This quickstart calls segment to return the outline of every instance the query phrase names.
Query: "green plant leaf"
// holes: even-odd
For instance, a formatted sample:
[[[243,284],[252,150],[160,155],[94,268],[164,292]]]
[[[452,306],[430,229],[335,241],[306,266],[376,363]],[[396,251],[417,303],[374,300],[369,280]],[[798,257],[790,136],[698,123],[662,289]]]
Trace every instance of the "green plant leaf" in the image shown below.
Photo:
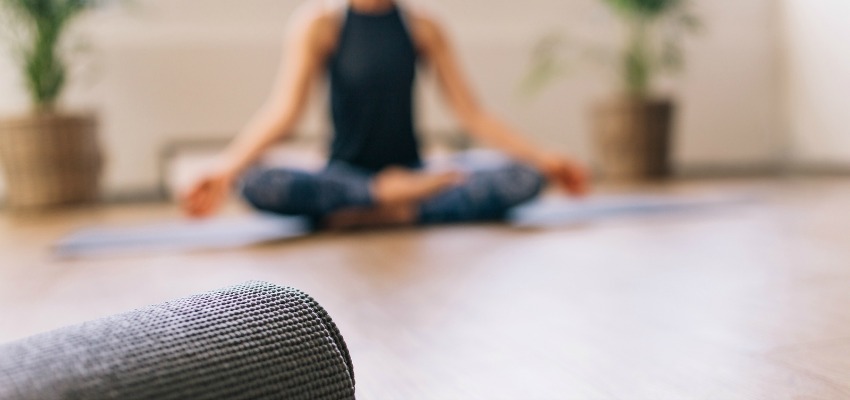
[[[603,60],[616,67],[619,72],[625,91],[632,95],[641,97],[649,95],[656,77],[663,73],[680,71],[684,65],[684,54],[681,43],[684,36],[702,29],[701,21],[689,8],[691,0],[599,0],[609,7],[624,23],[628,36],[618,56],[607,56],[604,51],[593,49],[589,51],[577,51],[585,58]],[[569,70],[563,60],[570,59],[564,56],[565,49],[582,49],[579,43],[560,41],[549,35],[542,40],[532,56],[532,67],[525,83],[532,93],[540,89]]]
[[[19,51],[23,76],[33,104],[39,109],[51,109],[61,94],[67,81],[67,61],[62,53],[61,46],[64,35],[70,22],[87,11],[105,4],[107,0],[0,0],[0,7],[14,15],[15,26],[10,28],[17,31],[16,35],[21,42]]]
[[[622,13],[628,16],[646,19],[652,19],[657,18],[670,11],[680,5],[683,0],[602,0],[617,11]]]

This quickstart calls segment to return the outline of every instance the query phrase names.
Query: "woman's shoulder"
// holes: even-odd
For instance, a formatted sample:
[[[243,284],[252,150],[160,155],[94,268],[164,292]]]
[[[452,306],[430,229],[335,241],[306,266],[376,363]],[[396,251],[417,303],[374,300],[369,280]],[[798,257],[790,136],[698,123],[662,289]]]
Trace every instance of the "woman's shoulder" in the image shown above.
[[[439,17],[434,11],[423,5],[410,3],[411,4],[404,3],[404,9],[406,17],[409,22],[410,29],[418,47],[425,49],[432,48],[436,44],[443,42],[445,39],[444,29]]]
[[[288,24],[287,37],[297,40],[305,40],[313,44],[326,48],[332,48],[335,44],[341,28],[346,8],[345,0],[312,0],[304,3],[293,13]]]

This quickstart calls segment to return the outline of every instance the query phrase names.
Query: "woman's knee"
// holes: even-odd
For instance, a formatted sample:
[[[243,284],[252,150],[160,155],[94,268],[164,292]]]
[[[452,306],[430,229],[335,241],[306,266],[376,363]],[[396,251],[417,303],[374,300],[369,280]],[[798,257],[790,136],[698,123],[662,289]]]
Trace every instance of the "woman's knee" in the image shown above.
[[[546,178],[540,171],[528,165],[517,162],[511,162],[503,168],[498,181],[499,191],[503,197],[505,202],[509,206],[513,206],[530,200],[538,196],[546,186]]]
[[[545,185],[545,179],[541,173],[527,165],[512,162],[495,169],[490,169],[473,173],[464,184],[441,194],[424,202],[420,208],[420,224],[491,220],[497,220],[503,218],[509,209],[534,198],[540,193]]]
[[[308,178],[307,174],[303,172],[283,169],[257,169],[247,173],[242,181],[242,195],[255,209],[283,214],[304,214],[305,206],[298,198],[298,194],[304,195],[304,188],[299,188]]]

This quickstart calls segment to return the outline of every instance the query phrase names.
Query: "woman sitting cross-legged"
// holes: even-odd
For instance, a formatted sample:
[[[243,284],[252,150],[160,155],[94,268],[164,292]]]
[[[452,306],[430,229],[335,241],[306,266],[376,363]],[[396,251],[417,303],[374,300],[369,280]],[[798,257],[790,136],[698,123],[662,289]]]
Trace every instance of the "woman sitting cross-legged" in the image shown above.
[[[574,161],[532,145],[505,123],[479,106],[459,68],[449,42],[437,22],[422,11],[403,6],[392,0],[349,0],[341,5],[309,4],[296,19],[278,82],[265,106],[224,152],[215,168],[193,184],[184,196],[184,207],[191,216],[205,216],[216,212],[238,180],[245,198],[257,209],[288,215],[305,215],[329,227],[443,223],[499,219],[512,207],[538,196],[547,179],[565,187],[573,195],[583,195],[589,187],[584,169]],[[413,91],[417,68],[420,64],[433,70],[448,101],[467,133],[505,154],[503,158],[486,162],[460,162],[457,169],[430,170],[422,163],[414,122]],[[329,78],[333,139],[327,168],[316,173],[280,168],[249,168],[272,143],[292,133],[317,77]]]

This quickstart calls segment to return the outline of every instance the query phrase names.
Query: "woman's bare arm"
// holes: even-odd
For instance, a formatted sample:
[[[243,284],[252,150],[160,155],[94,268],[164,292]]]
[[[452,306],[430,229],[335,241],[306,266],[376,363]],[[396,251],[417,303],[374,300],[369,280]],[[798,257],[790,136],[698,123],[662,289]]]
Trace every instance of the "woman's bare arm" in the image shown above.
[[[334,12],[322,9],[304,11],[296,18],[287,42],[278,78],[267,101],[220,157],[214,168],[194,183],[183,195],[183,206],[187,213],[193,216],[206,216],[215,212],[225,200],[238,176],[251,164],[274,142],[290,135],[304,110],[313,84],[322,67],[325,59],[335,45],[337,24]]]
[[[424,55],[435,72],[439,83],[449,103],[462,125],[472,136],[513,156],[537,167],[556,181],[561,183],[574,193],[581,194],[587,190],[587,178],[584,170],[578,163],[556,154],[544,150],[534,145],[523,137],[519,132],[481,106],[475,97],[461,69],[447,38],[438,24],[431,18],[418,12],[414,17],[414,33],[420,52]]]
[[[308,101],[312,86],[332,46],[334,21],[329,20],[334,16],[324,11],[312,11],[312,14],[302,15],[295,23],[288,38],[279,74],[271,94],[263,106],[226,150],[221,159],[221,169],[233,175],[237,175],[258,158],[261,153],[273,143],[291,134],[293,129],[299,120]]]

